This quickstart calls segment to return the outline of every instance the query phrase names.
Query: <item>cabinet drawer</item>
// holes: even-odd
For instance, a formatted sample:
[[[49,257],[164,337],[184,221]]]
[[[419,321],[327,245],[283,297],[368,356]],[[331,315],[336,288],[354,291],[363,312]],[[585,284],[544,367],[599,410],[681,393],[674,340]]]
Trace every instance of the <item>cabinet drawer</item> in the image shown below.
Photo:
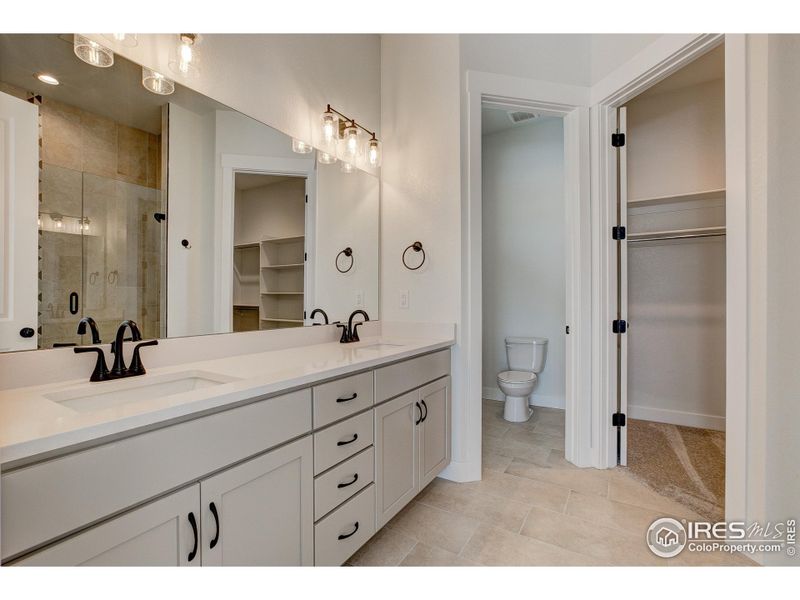
[[[370,410],[314,434],[314,472],[316,476],[336,464],[346,459],[367,447],[373,444],[373,411]]]
[[[313,387],[313,419],[315,428],[320,428],[374,405],[373,384],[373,372],[367,372],[344,378]]]
[[[375,402],[379,403],[421,386],[436,379],[450,374],[450,350],[446,349],[437,352],[384,367],[375,370]]]
[[[7,559],[21,552],[92,523],[248,457],[311,431],[311,392],[307,389],[267,399],[137,435],[2,474],[0,511],[2,559]]]
[[[315,526],[315,566],[338,566],[342,564],[360,548],[373,534],[375,530],[375,488],[373,483],[326,517]]]
[[[374,481],[374,448],[370,447],[316,478],[314,484],[315,496],[315,520],[318,520],[337,506]]]

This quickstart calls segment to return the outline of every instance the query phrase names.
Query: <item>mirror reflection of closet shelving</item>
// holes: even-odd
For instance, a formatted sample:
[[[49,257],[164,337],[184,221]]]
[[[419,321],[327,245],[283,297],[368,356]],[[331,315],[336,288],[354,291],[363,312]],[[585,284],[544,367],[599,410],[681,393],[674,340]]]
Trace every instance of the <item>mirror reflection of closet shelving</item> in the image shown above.
[[[290,236],[282,238],[272,238],[261,242],[260,294],[261,298],[261,329],[271,329],[298,326],[302,326],[304,319],[304,270],[305,236]]]
[[[724,48],[720,47],[628,102],[623,112],[626,137],[623,173],[627,190],[623,222],[628,227],[623,277],[628,321],[626,372],[627,415],[631,418],[724,431],[725,427],[725,198],[724,105]]]

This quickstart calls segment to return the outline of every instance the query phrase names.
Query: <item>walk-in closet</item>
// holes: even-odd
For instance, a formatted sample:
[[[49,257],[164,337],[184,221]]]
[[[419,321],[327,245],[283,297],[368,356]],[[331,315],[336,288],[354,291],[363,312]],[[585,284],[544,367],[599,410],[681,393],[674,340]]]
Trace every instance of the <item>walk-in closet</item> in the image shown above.
[[[724,46],[719,46],[628,102],[619,112],[620,132],[626,134],[620,152],[620,220],[627,229],[620,256],[621,313],[627,322],[627,333],[621,337],[621,382],[627,416],[626,435],[620,447],[620,462],[659,492],[681,502],[699,515],[721,519],[724,505],[725,355],[725,119],[724,96]]]

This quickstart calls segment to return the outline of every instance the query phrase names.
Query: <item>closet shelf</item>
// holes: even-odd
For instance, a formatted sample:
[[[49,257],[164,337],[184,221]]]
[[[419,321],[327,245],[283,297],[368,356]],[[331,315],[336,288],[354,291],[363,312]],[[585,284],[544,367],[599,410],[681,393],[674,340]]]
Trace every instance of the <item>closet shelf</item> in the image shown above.
[[[235,250],[236,249],[243,249],[258,248],[259,246],[259,242],[242,242],[244,243],[239,243],[234,245]]]
[[[277,270],[286,269],[301,268],[305,266],[304,263],[291,263],[287,264],[265,265],[261,265],[261,269],[270,269]]]
[[[627,238],[629,242],[654,241],[663,240],[687,239],[724,236],[726,233],[726,228],[722,226],[711,227],[655,231],[647,232],[628,233]]]
[[[298,236],[293,236],[281,237],[264,239],[260,242],[263,244],[273,243],[274,244],[281,244],[292,243],[302,241],[306,238],[303,234]]]
[[[261,295],[289,295],[294,296],[298,295],[301,296],[305,293],[302,291],[272,291],[270,292],[261,292]]]
[[[259,320],[268,322],[291,323],[304,323],[303,319],[293,319],[281,318],[263,317]]]
[[[638,199],[629,199],[627,202],[628,206],[647,206],[672,203],[677,202],[684,202],[717,198],[725,195],[726,189],[724,188],[694,192]]]

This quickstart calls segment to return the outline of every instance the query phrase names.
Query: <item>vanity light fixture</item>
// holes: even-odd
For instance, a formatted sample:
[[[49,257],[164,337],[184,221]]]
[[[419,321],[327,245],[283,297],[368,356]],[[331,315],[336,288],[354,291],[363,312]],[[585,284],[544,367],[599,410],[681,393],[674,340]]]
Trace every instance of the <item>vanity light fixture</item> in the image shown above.
[[[51,213],[50,217],[53,222],[56,229],[63,229],[64,226],[63,217],[60,213]]]
[[[111,67],[114,63],[114,53],[109,49],[99,44],[80,34],[74,34],[74,52],[77,57],[88,64],[98,67],[105,68]]]
[[[335,152],[342,161],[342,172],[352,172],[362,152],[362,131],[370,136],[363,149],[364,158],[369,167],[380,167],[382,156],[381,142],[377,139],[376,133],[367,129],[356,122],[354,118],[346,116],[328,104],[325,111],[320,118],[322,126],[320,151],[318,154],[319,162],[323,164],[331,164],[336,162]]]
[[[301,140],[293,138],[292,141],[292,148],[293,152],[300,154],[307,154],[313,152],[313,147],[309,144]]]
[[[341,163],[341,165],[340,169],[342,173],[349,174],[353,173],[356,171],[356,167],[351,163],[347,162],[343,160]]]
[[[146,67],[142,67],[142,85],[150,92],[160,95],[169,95],[173,93],[175,88],[175,83],[160,73]]]
[[[319,163],[329,165],[327,164],[332,164],[336,163],[338,159],[335,154],[331,153],[321,150],[319,150],[317,155]]]
[[[136,47],[138,44],[138,35],[129,33],[113,33],[109,34],[104,34],[105,38],[111,41],[119,44],[125,47]]]
[[[44,83],[50,85],[56,86],[60,84],[59,80],[55,77],[47,73],[38,73],[34,75],[39,81]]]
[[[198,39],[198,35],[193,33],[182,33],[178,35],[178,40],[177,44],[173,50],[169,62],[169,68],[176,74],[186,77],[197,77],[199,73],[198,65],[199,59],[197,48]]]

